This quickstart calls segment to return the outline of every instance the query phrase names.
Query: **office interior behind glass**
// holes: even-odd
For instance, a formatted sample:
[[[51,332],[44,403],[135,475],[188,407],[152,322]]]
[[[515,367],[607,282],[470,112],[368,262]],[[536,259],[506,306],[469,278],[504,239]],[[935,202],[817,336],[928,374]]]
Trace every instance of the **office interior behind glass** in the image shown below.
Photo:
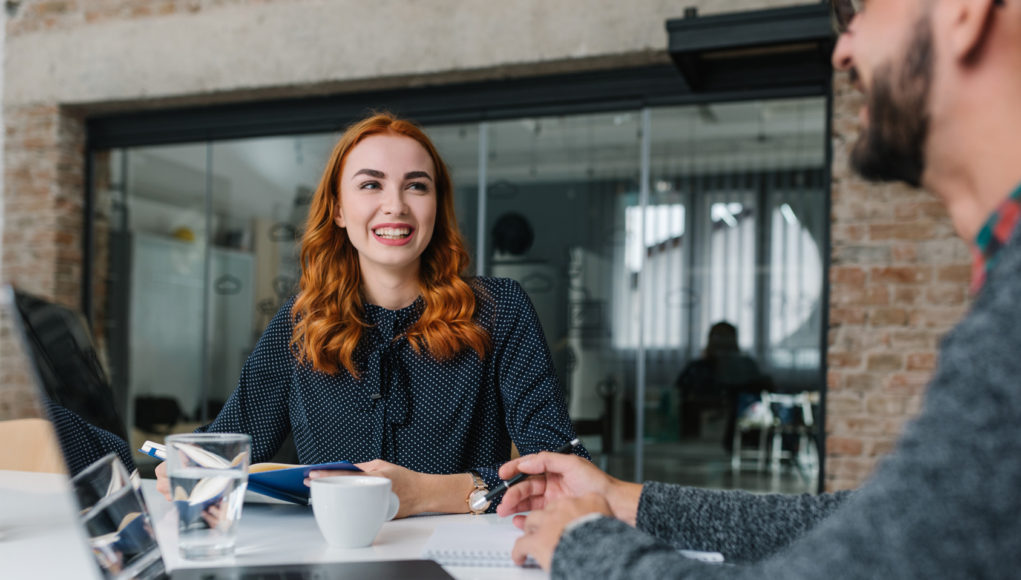
[[[514,278],[526,289],[539,315],[572,416],[595,461],[624,479],[656,479],[709,487],[812,492],[817,490],[824,277],[828,235],[825,97],[660,107],[425,126],[452,170],[459,224],[473,252],[473,273]],[[191,429],[211,419],[236,384],[242,364],[271,317],[297,287],[296,242],[313,188],[338,134],[302,134],[93,151],[95,290],[94,327],[107,355],[115,393],[132,428],[133,443]],[[725,322],[734,331],[710,341],[710,328]]]

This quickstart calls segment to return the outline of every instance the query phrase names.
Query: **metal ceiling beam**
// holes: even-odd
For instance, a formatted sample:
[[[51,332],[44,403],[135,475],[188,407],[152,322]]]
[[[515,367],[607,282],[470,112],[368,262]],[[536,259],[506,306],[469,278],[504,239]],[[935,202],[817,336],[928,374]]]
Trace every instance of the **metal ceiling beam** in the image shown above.
[[[828,84],[831,72],[830,55],[835,39],[828,1],[812,4],[765,10],[705,16],[699,16],[694,8],[686,9],[684,18],[667,20],[668,48],[671,57],[693,91],[718,91],[751,90],[782,86],[812,86]]]

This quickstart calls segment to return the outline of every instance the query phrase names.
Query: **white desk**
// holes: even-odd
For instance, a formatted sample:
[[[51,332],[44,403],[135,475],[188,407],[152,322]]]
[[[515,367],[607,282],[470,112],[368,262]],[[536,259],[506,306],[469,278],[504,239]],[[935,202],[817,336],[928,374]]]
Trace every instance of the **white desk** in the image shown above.
[[[176,520],[171,504],[155,491],[155,481],[142,480],[143,494],[152,516],[167,569],[193,567],[371,560],[419,559],[424,544],[438,523],[456,521],[478,525],[481,533],[490,526],[512,526],[510,520],[494,516],[447,515],[414,517],[385,523],[374,544],[368,548],[342,549],[328,547],[318,530],[310,506],[246,504],[239,524],[237,550],[234,557],[216,561],[193,562],[177,557]],[[0,470],[0,578],[67,579],[100,579],[99,572],[93,561],[82,529],[76,522],[76,513],[67,476]],[[449,573],[459,579],[531,580],[548,578],[540,569],[447,567]]]
[[[9,578],[63,579],[67,578],[100,579],[99,571],[88,548],[82,528],[76,524],[76,510],[70,492],[70,482],[65,475],[0,470],[0,577]]]
[[[143,480],[143,492],[153,518],[158,540],[168,569],[215,566],[281,564],[311,562],[416,559],[422,558],[422,548],[436,525],[442,522],[465,522],[479,527],[480,533],[493,526],[512,526],[510,519],[500,519],[494,514],[475,516],[467,514],[410,517],[385,523],[372,546],[358,549],[333,548],[327,545],[317,527],[311,507],[294,505],[245,504],[239,525],[236,551],[233,557],[216,561],[190,561],[178,557],[176,541],[176,517],[170,503],[155,491],[155,481]],[[461,567],[444,567],[453,576],[459,579],[502,579],[511,580],[548,578],[547,574],[540,569]]]

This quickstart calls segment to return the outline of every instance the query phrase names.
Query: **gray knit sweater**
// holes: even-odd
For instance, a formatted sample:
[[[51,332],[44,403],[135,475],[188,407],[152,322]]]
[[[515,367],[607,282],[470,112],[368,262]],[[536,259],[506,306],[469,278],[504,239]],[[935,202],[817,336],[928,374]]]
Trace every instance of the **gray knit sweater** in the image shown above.
[[[654,483],[645,485],[638,509],[637,529],[605,517],[576,527],[562,538],[553,557],[554,578],[772,578],[795,579],[1021,578],[1021,233],[1015,231],[966,318],[944,338],[937,370],[929,386],[921,414],[908,425],[894,452],[883,460],[870,480],[857,491],[816,496],[754,495],[742,492],[711,491]],[[732,565],[706,564],[679,556],[677,548],[721,551]]]

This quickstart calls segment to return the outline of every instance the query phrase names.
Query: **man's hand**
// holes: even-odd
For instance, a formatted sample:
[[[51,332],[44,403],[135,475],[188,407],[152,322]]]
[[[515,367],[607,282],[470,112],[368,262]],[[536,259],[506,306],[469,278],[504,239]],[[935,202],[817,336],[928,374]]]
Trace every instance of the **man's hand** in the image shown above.
[[[543,510],[533,512],[527,516],[518,515],[514,519],[514,524],[525,532],[523,536],[517,540],[512,551],[512,558],[517,565],[523,565],[529,555],[545,570],[550,571],[553,554],[567,525],[576,519],[588,514],[597,513],[608,516],[613,515],[605,498],[598,494],[591,493],[578,498],[565,498],[553,501]]]
[[[587,494],[595,494],[603,498],[604,502],[609,505],[613,516],[634,526],[642,485],[625,482],[607,475],[590,462],[578,456],[542,452],[517,458],[500,467],[499,476],[505,480],[520,472],[534,475],[508,489],[497,509],[497,513],[503,517],[520,512],[543,509],[553,501],[565,498],[578,498]]]

